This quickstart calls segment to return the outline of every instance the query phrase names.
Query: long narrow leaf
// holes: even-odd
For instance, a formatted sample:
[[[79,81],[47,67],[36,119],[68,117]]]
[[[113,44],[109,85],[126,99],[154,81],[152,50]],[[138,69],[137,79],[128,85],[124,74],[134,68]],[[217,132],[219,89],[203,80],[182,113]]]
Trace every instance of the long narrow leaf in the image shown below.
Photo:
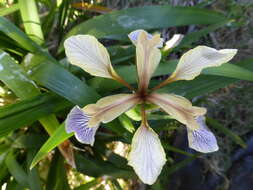
[[[64,97],[75,104],[79,105],[80,106],[86,105],[87,103],[91,103],[97,100],[99,96],[94,90],[81,81],[62,67],[56,64],[45,62],[33,68],[31,75],[32,78],[40,84],[46,87],[60,95]]]
[[[41,27],[40,20],[35,0],[19,0],[20,11],[22,20],[23,21],[25,30],[28,35],[31,39],[39,44],[42,44],[44,41],[43,33]]]
[[[0,8],[0,16],[5,16],[14,12],[18,10],[19,10],[19,6],[17,3],[10,6],[11,7]]]
[[[53,149],[63,142],[64,141],[73,135],[72,133],[68,134],[65,130],[65,126],[63,123],[46,142],[40,149],[39,151],[33,159],[32,163],[31,164],[30,168],[32,168],[43,158]]]
[[[235,143],[239,145],[243,148],[246,148],[247,145],[246,144],[238,135],[234,133],[229,129],[225,127],[217,121],[211,118],[207,118],[207,121],[211,127],[215,128],[216,130],[221,132],[225,134],[226,135],[228,135]]]
[[[38,88],[34,82],[29,78],[24,70],[17,64],[13,58],[12,58],[6,53],[0,50],[0,80],[4,83],[12,90],[13,90],[16,95],[22,99],[24,99],[32,97],[39,94],[40,93]]]
[[[218,13],[208,10],[190,7],[183,7],[161,6],[146,6],[148,7],[134,8],[126,9],[118,11],[114,11],[111,13],[104,15],[98,16],[94,18],[80,24],[75,27],[69,32],[67,36],[79,34],[89,34],[93,35],[97,37],[103,37],[111,35],[120,34],[125,34],[133,30],[143,28],[141,29],[163,28],[167,27],[187,25],[192,24],[213,24],[227,20],[224,16]]]
[[[0,80],[7,86],[22,100],[30,98],[36,96],[40,94],[40,90],[39,89],[26,73],[22,66],[18,65],[12,57],[8,54],[0,50]],[[45,117],[40,119],[40,121],[45,128],[49,133],[50,134],[59,126],[58,122],[55,116],[53,115],[49,115]],[[22,109],[24,108],[20,107],[18,108]]]
[[[6,166],[7,166],[9,170],[12,175],[16,180],[22,187],[28,187],[28,180],[27,182],[28,177],[25,171],[24,170],[19,164],[16,160],[14,155],[13,152],[9,152],[5,160]]]
[[[8,105],[0,108],[0,113],[1,117],[0,122],[0,137],[7,135],[12,131],[18,128],[31,123],[47,115],[54,113],[63,109],[70,106],[71,104],[67,101],[59,96],[45,93],[43,94],[35,97],[28,100],[21,101],[15,104]]]

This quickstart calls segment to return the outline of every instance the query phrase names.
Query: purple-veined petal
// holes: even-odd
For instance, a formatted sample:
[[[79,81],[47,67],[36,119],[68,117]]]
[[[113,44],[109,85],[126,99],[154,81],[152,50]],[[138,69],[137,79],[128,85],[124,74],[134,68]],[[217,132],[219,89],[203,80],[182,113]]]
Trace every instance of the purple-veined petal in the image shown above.
[[[133,167],[136,173],[141,180],[146,184],[152,185],[156,180],[160,173],[166,161],[166,155],[159,139],[158,135],[148,126],[142,124],[136,131],[132,140],[131,148],[131,152],[129,153],[128,160],[128,164]]]
[[[200,116],[198,115],[203,115],[207,112],[205,108],[193,106],[191,102],[185,98],[184,97],[172,94],[160,93],[152,93],[147,97],[147,101],[148,101],[159,106],[160,107],[167,113],[180,122],[186,125],[188,128],[193,129],[198,129],[199,125],[195,119],[195,117]]]
[[[136,30],[130,33],[128,36],[131,41],[135,46],[137,43],[138,38],[141,32],[144,32],[147,38],[147,40],[151,40],[153,37],[153,35],[149,33],[148,33],[144,30],[138,29],[140,30]],[[163,46],[163,38],[158,38],[160,39],[156,45],[155,46],[155,47],[160,48],[164,47]]]
[[[188,136],[189,147],[197,151],[205,153],[208,153],[216,151],[219,149],[216,138],[206,125],[204,116],[198,116],[196,119],[197,123],[199,124],[199,128],[195,130],[194,130],[187,128]]]
[[[67,133],[69,133],[74,132],[75,136],[79,142],[86,144],[88,144],[93,145],[94,143],[95,138],[95,134],[98,128],[98,126],[90,127],[88,127],[88,122],[90,118],[91,117],[84,113],[84,112],[79,106],[75,106],[70,112],[67,117],[66,122],[66,129]]]
[[[152,39],[153,36],[145,31],[140,29],[136,30],[128,34],[129,39],[131,40],[134,45],[136,45],[138,38],[141,32],[145,32],[146,35],[148,40]]]

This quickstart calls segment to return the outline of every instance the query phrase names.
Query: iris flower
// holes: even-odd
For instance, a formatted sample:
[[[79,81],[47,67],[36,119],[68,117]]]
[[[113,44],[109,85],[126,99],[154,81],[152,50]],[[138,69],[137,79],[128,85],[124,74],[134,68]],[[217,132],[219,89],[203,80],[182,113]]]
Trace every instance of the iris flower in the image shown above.
[[[159,175],[166,161],[166,155],[158,136],[153,129],[149,126],[145,106],[147,104],[155,104],[168,114],[186,126],[188,135],[189,147],[197,151],[205,153],[213,152],[219,150],[215,136],[208,128],[205,123],[206,108],[193,106],[191,102],[184,97],[173,94],[157,93],[156,90],[172,82],[182,80],[191,80],[198,76],[204,68],[211,67],[216,67],[231,60],[238,51],[235,49],[226,49],[218,50],[205,46],[198,46],[188,51],[181,57],[175,70],[168,78],[152,89],[148,89],[150,80],[160,61],[162,52],[158,49],[163,46],[163,40],[159,34],[152,35],[143,30],[137,30],[129,33],[129,38],[136,47],[136,61],[138,77],[138,89],[135,89],[122,78],[117,73],[112,66],[109,55],[106,49],[95,37],[88,35],[78,35],[69,37],[64,43],[66,55],[71,64],[75,65],[94,76],[107,78],[115,80],[119,82],[131,90],[129,94],[125,93],[108,96],[102,98],[95,103],[87,105],[82,108],[75,106],[68,115],[66,121],[66,131],[69,133],[74,132],[76,139],[82,143],[93,145],[95,138],[95,134],[101,123],[107,123],[113,120],[136,105],[141,104],[142,121],[140,126],[136,131],[132,139],[131,150],[128,157],[128,163],[134,170],[140,179],[145,183],[150,185],[154,183]],[[179,43],[175,39],[173,43]],[[170,47],[175,47],[171,43]]]

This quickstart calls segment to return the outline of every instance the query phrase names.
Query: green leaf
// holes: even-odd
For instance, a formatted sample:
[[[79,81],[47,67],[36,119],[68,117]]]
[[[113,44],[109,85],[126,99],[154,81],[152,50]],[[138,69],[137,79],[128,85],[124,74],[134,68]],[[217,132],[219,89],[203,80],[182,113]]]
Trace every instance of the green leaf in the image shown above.
[[[63,122],[57,129],[50,137],[46,142],[40,149],[33,159],[32,163],[31,164],[30,168],[32,168],[42,159],[52,150],[64,141],[69,138],[73,135],[73,133],[67,134],[65,130],[65,126]]]
[[[124,114],[120,116],[119,115],[119,120],[122,126],[131,133],[132,133],[136,130],[135,129],[134,125],[133,125],[131,120]]]
[[[194,97],[203,95],[214,91],[221,88],[225,87],[230,84],[238,81],[240,80],[223,77],[213,76],[205,76],[203,75],[191,81],[180,81],[172,83],[169,85],[159,90],[158,91],[158,92],[171,93],[177,94],[189,98],[194,98]]]
[[[112,179],[114,180],[110,180],[115,190],[123,190],[123,189],[119,183],[116,179]]]
[[[204,69],[201,74],[208,75],[212,75],[226,77],[238,79],[243,80],[253,81],[253,73],[252,71],[245,68],[243,68],[243,65],[226,63],[218,67],[212,67]],[[170,61],[172,62],[162,63],[161,62],[160,68],[157,70],[156,75],[166,74],[171,73],[175,70],[177,63],[176,61]]]
[[[64,160],[62,156],[57,152],[54,155],[53,160],[51,163],[50,169],[47,177],[46,190],[70,190],[68,183],[66,172],[64,165]]]
[[[179,162],[174,164],[165,171],[169,174],[172,174],[178,170],[184,167],[191,162],[197,158],[200,154],[196,154],[196,155],[189,157]]]
[[[232,20],[227,20],[214,24],[210,25],[198,31],[189,33],[190,34],[185,35],[180,44],[172,51],[177,50],[183,47],[190,47],[190,45],[194,42],[198,41],[200,38],[221,27],[232,22]]]
[[[12,147],[14,148],[25,149],[38,150],[46,141],[48,137],[48,135],[46,134],[29,133],[24,135],[19,135],[15,140],[13,143]]]
[[[50,7],[49,7],[50,9],[47,15],[42,21],[42,25],[43,31],[45,36],[47,37],[50,32],[53,28],[52,27],[57,17],[57,7],[56,2],[50,2]]]
[[[239,81],[239,79],[235,79],[231,78],[217,76],[207,75],[202,75],[191,81],[180,81],[172,83],[169,85],[159,90],[161,92],[172,93],[179,94],[188,98],[193,98],[197,96],[204,95],[204,94],[212,92],[220,88],[226,87],[228,85]],[[236,63],[236,65],[248,70],[249,71],[253,71],[253,59],[251,58],[252,59],[247,59]]]
[[[7,167],[9,171],[18,183],[23,187],[28,187],[27,175],[23,168],[22,168],[16,160],[14,155],[13,152],[9,152],[5,159],[5,162]]]
[[[174,7],[166,5],[162,6],[149,6],[138,8],[132,8],[116,11],[114,11],[111,13],[95,17],[78,25],[71,30],[67,35],[68,36],[79,34],[88,34],[96,36],[98,38],[118,34],[126,34],[136,29],[146,29],[163,28],[193,24],[213,24],[227,20],[225,16],[213,11],[191,7]]]
[[[42,49],[42,47],[37,44],[24,33],[11,22],[5,18],[0,16],[0,31],[4,33],[7,36],[16,42],[23,48],[30,52],[39,54],[44,57],[53,62],[56,62],[56,60],[47,52]]]
[[[37,168],[34,167],[32,170],[29,169],[30,163],[33,156],[34,156],[35,150],[29,150],[27,156],[27,162],[26,162],[28,177],[28,181],[30,188],[30,190],[43,190],[42,185],[40,179],[39,173]]]
[[[38,44],[42,44],[44,41],[43,33],[41,27],[40,20],[35,0],[19,0],[19,4],[21,16],[24,26],[26,34],[34,41],[38,43]]]
[[[36,84],[30,78],[26,73],[22,66],[17,64],[13,58],[8,54],[0,50],[0,80],[13,91],[16,95],[17,96],[23,100],[23,99],[27,99],[36,96],[40,94],[40,91]],[[59,125],[58,121],[54,115],[49,115],[42,118],[41,117],[40,121],[50,135]]]
[[[131,178],[135,176],[134,172],[131,170],[125,170],[117,167],[113,164],[107,161],[99,160],[98,161],[95,157],[91,157],[81,154],[77,154],[75,155],[77,168],[78,171],[90,176],[96,177],[100,177],[105,175],[109,176],[113,178]]]
[[[7,183],[6,190],[25,190],[24,186],[23,188],[20,184],[19,185],[15,179],[13,180],[9,180]]]
[[[242,148],[246,148],[247,146],[245,142],[237,135],[234,133],[229,129],[225,127],[216,120],[211,118],[207,118],[207,122],[209,125],[209,126],[214,128],[218,131],[230,137],[234,142],[242,147]]]
[[[18,28],[12,23],[5,18],[4,17],[0,17],[0,31],[4,33],[9,37],[15,41],[18,42],[19,45],[25,49],[31,52],[43,52],[41,47],[38,45],[33,41],[25,34]]]
[[[168,144],[169,143],[163,142],[162,144],[164,148],[164,149],[174,152],[188,156],[194,156],[194,154],[187,152],[184,151]]]
[[[253,81],[253,72],[249,70],[239,66],[235,64],[231,64],[227,63],[219,67],[207,68],[201,73],[211,75],[221,76],[238,79],[243,80]]]
[[[0,16],[5,16],[10,14],[18,10],[19,10],[19,6],[17,2],[16,4],[11,5],[10,7],[0,8]]]
[[[91,181],[81,185],[78,187],[73,190],[89,190],[93,187],[99,184],[100,184],[99,180],[95,179]]]
[[[21,66],[17,64],[13,58],[6,53],[0,50],[0,80],[8,86],[16,95],[22,99],[24,99],[32,97],[39,94],[40,93],[38,88],[34,82],[29,78],[24,70]]]
[[[59,65],[52,63],[44,62],[32,68],[31,75],[30,75],[32,79],[33,79],[40,84],[48,88],[54,92],[64,97],[75,104],[81,106],[83,106],[89,103],[93,103],[95,101],[99,98],[99,96],[95,91],[95,90],[86,85],[85,82],[80,81],[77,77],[73,75],[69,72]]]
[[[253,69],[251,70],[245,68],[243,63],[233,64],[226,63],[222,65],[223,66],[204,69],[201,75],[211,75],[220,76],[238,79],[243,80],[253,81]],[[87,82],[99,90],[98,91],[98,92],[105,93],[105,92],[115,90],[121,87],[121,85],[115,81],[114,81],[107,79],[100,79],[94,78]],[[136,82],[136,72],[135,65],[131,65],[129,66],[120,66],[116,67],[117,72],[129,83],[132,84]],[[160,64],[158,68],[154,74],[154,76],[158,76],[165,75],[172,73],[175,69],[177,64],[177,61],[173,60],[175,61],[171,61],[160,63]],[[188,82],[192,82],[190,81],[185,81]],[[210,81],[211,83],[214,81]]]
[[[8,105],[0,108],[0,137],[7,135],[12,131],[18,128],[31,123],[37,120],[42,117],[61,110],[71,105],[68,101],[62,98],[57,95],[53,95],[49,93],[44,93],[44,94],[37,96],[27,100],[21,101],[17,103]]]

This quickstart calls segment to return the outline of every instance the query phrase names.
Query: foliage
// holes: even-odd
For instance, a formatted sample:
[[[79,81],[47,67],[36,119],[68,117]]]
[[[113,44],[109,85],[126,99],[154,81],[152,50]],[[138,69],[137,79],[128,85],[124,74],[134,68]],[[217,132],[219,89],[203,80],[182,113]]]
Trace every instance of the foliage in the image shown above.
[[[94,188],[104,190],[106,185],[112,189],[126,189],[138,181],[133,171],[127,164],[125,155],[117,153],[117,147],[123,144],[124,153],[128,151],[132,136],[135,129],[139,124],[138,117],[138,107],[123,115],[119,118],[103,126],[96,136],[96,141],[93,147],[80,144],[64,131],[64,121],[67,114],[73,105],[83,106],[94,102],[100,97],[123,91],[117,82],[106,79],[92,77],[78,68],[70,65],[66,59],[62,45],[65,38],[75,34],[91,34],[100,39],[107,47],[110,53],[112,61],[118,73],[129,83],[134,85],[136,74],[133,47],[127,39],[127,34],[132,30],[141,28],[154,32],[159,32],[164,28],[198,26],[199,30],[187,33],[181,44],[170,53],[175,55],[183,52],[193,46],[210,33],[220,28],[231,27],[231,24],[239,24],[232,13],[229,18],[222,14],[208,9],[203,4],[201,8],[193,7],[174,7],[167,5],[141,7],[112,11],[98,3],[94,6],[83,6],[73,1],[29,0],[19,0],[12,4],[4,3],[0,11],[0,97],[0,164],[2,168],[0,172],[0,184],[6,184],[8,189],[55,190],[72,189],[81,190]],[[253,81],[253,58],[233,63],[229,63],[217,68],[205,69],[200,77],[192,81],[181,81],[163,88],[162,91],[180,94],[188,98],[195,98],[227,86],[240,80]],[[172,146],[172,140],[179,125],[159,112],[151,115],[152,128],[162,136],[162,142],[166,150],[168,161],[157,183],[147,189],[164,189],[171,174],[192,160],[199,156],[199,153],[194,155]],[[208,118],[209,125],[221,133],[230,137],[232,141],[241,146],[246,146],[242,139],[213,118]],[[153,76],[157,78],[170,73],[175,69],[177,61],[168,61],[165,53],[162,62]],[[187,159],[177,164],[173,164],[173,158],[170,152],[175,152],[187,155]],[[73,152],[77,169],[72,169],[70,165]],[[158,80],[150,85],[155,85],[160,81]]]

